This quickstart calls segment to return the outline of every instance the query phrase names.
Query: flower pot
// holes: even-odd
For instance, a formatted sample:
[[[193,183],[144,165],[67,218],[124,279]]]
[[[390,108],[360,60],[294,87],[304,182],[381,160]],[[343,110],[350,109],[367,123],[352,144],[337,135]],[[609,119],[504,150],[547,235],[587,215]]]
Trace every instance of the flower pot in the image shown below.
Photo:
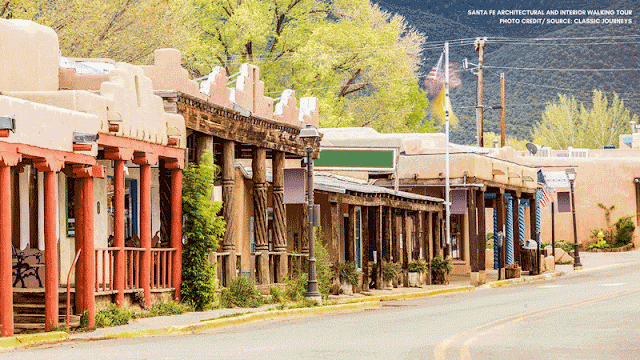
[[[449,275],[446,271],[445,269],[432,269],[431,273],[432,277],[432,284],[448,284],[450,283],[450,279]]]
[[[408,272],[408,283],[409,287],[419,287],[420,285],[420,276],[421,274],[417,272]]]
[[[505,268],[505,278],[508,279],[515,278],[519,278],[521,274],[521,269],[518,265],[518,267],[514,267],[510,268],[509,267]]]
[[[340,293],[346,295],[353,295],[353,285],[349,283],[343,282],[340,285]]]

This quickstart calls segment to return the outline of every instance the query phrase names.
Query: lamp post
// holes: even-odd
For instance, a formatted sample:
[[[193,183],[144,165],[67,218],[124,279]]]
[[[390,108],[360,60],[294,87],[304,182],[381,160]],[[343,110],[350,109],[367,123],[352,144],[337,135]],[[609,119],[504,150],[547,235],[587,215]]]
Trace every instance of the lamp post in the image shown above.
[[[308,216],[309,255],[309,273],[307,293],[304,295],[305,299],[315,301],[320,303],[322,299],[318,289],[318,283],[316,277],[316,266],[314,236],[314,201],[313,196],[314,192],[313,173],[313,163],[312,154],[313,150],[312,143],[320,137],[316,128],[307,123],[306,127],[300,130],[299,137],[305,144],[307,172],[307,186],[308,192],[307,196]]]
[[[573,224],[574,244],[574,270],[578,270],[582,269],[582,265],[580,259],[577,238],[576,215],[575,209],[574,188],[574,184],[576,177],[576,173],[574,168],[566,168],[566,174],[570,184],[571,199],[572,219]]]

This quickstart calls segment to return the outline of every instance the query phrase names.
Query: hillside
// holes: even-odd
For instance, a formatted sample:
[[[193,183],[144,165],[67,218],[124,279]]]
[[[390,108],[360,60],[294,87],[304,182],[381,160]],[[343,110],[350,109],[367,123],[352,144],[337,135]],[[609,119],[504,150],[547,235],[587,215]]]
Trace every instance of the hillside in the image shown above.
[[[528,138],[535,123],[540,121],[546,102],[555,100],[558,92],[575,95],[579,101],[589,102],[593,88],[619,93],[633,112],[640,114],[640,71],[616,72],[533,71],[487,68],[485,72],[485,106],[499,105],[499,73],[504,71],[506,80],[507,134],[521,138]],[[637,56],[640,46],[640,41],[631,39],[625,44],[595,44],[609,41],[595,41],[590,45],[557,45],[549,46],[519,44],[511,45],[488,43],[485,55],[485,66],[568,69],[573,68],[603,69],[610,68],[640,68],[640,60]],[[429,41],[494,35],[486,32],[487,24],[473,23],[474,27],[468,26],[464,16],[454,16],[462,12],[457,10],[448,13],[439,8],[441,15],[409,6],[399,6],[397,2],[411,2],[408,0],[397,0],[395,4],[380,4],[390,11],[396,10],[407,18],[408,22],[429,36]],[[454,110],[460,121],[460,127],[452,132],[453,141],[468,144],[475,143],[476,126],[474,106],[475,102],[476,76],[466,71],[462,76],[463,86],[451,92]],[[589,25],[577,24],[534,36],[557,37],[595,37],[640,34],[640,17],[634,16],[632,25]],[[452,47],[451,61],[461,62],[465,56],[472,62],[477,62],[477,56],[471,45],[463,48]],[[485,131],[499,131],[499,111],[487,110],[485,114]],[[608,4],[615,9],[632,9],[635,15],[640,13],[640,4],[632,0],[624,0],[612,5],[606,1],[597,2],[603,7]],[[422,71],[426,74],[436,61],[438,53],[425,53],[426,60]],[[521,36],[525,30],[514,28],[510,36]],[[461,1],[453,1],[451,6],[462,9]],[[582,5],[573,8],[587,8],[581,0]],[[498,31],[497,36],[504,36],[503,31]],[[491,5],[493,9],[503,5]],[[554,1],[554,9],[558,7]]]

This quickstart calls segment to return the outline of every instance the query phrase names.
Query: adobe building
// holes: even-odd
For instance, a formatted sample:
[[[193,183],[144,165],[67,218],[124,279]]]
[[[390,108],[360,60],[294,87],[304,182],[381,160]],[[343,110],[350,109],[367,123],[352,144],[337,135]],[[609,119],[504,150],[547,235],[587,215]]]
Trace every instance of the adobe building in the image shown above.
[[[185,164],[186,132],[183,116],[164,112],[162,99],[154,94],[151,82],[140,67],[122,63],[109,63],[106,71],[60,56],[57,36],[52,29],[24,20],[0,20],[0,42],[4,49],[0,62],[4,71],[0,83],[3,129],[0,133],[0,325],[0,335],[7,336],[22,330],[50,329],[57,326],[66,307],[64,286],[72,287],[71,314],[89,313],[89,326],[94,326],[96,308],[113,301],[120,306],[131,301],[132,294],[142,293],[146,306],[161,298],[179,298],[181,278],[182,170]],[[170,185],[164,188],[159,185],[164,182]]]
[[[631,216],[636,226],[634,233],[633,244],[636,249],[640,246],[640,229],[636,228],[640,220],[640,168],[638,164],[638,150],[631,148],[631,144],[640,144],[633,139],[640,139],[640,133],[621,136],[620,149],[581,149],[553,150],[549,148],[542,148],[535,156],[526,152],[522,152],[525,163],[540,170],[545,174],[558,178],[563,176],[567,168],[574,168],[576,172],[576,179],[574,184],[577,240],[584,247],[597,240],[592,234],[592,230],[607,228],[604,210],[597,204],[601,204],[608,208],[615,206],[610,215],[611,225],[624,216]],[[551,199],[555,205],[555,241],[574,242],[570,201],[570,190],[566,180],[551,190]],[[542,207],[542,221],[541,236],[543,242],[551,243],[552,236],[551,205]],[[630,145],[624,144],[625,139]]]
[[[451,228],[451,244],[444,241],[444,213],[430,220],[439,224],[440,236],[429,247],[426,257],[430,259],[437,255],[453,257],[453,274],[471,275],[471,282],[475,284],[484,282],[486,235],[492,223],[494,232],[503,231],[506,236],[501,259],[501,267],[521,262],[521,244],[527,239],[535,238],[537,219],[535,209],[539,208],[539,201],[536,169],[523,164],[523,160],[512,148],[488,149],[450,144]],[[444,134],[383,134],[368,128],[335,128],[321,130],[324,135],[320,157],[318,161],[322,162],[324,150],[349,149],[376,151],[382,149],[394,149],[396,156],[394,169],[332,170],[336,174],[358,177],[376,185],[426,196],[445,198],[445,150],[446,142]],[[493,221],[486,216],[488,208],[493,208]],[[494,256],[497,261],[497,247]]]

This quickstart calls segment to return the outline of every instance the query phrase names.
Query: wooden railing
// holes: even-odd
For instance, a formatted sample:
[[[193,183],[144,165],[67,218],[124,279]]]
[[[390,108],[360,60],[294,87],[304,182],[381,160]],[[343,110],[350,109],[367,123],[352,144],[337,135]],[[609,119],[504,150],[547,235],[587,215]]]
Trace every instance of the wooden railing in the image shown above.
[[[173,253],[177,250],[174,248],[151,248],[151,288],[158,289],[172,288],[171,280],[172,278],[172,259]]]
[[[141,288],[140,279],[140,266],[142,255],[146,248],[124,247],[125,255],[125,278],[124,287],[128,290]]]
[[[154,289],[163,289],[173,287],[172,280],[173,254],[176,250],[173,248],[152,248],[150,254],[150,286]],[[95,284],[95,291],[100,292],[115,291],[114,282],[115,254],[121,250],[117,247],[95,248],[96,259],[95,264],[96,277]],[[142,256],[146,248],[124,247],[124,286],[125,290],[134,290],[143,288],[140,279],[140,271]]]
[[[110,247],[106,248],[96,248],[95,251],[96,258],[95,259],[95,291],[103,291],[114,290],[114,258],[115,252],[121,250],[117,247]]]

